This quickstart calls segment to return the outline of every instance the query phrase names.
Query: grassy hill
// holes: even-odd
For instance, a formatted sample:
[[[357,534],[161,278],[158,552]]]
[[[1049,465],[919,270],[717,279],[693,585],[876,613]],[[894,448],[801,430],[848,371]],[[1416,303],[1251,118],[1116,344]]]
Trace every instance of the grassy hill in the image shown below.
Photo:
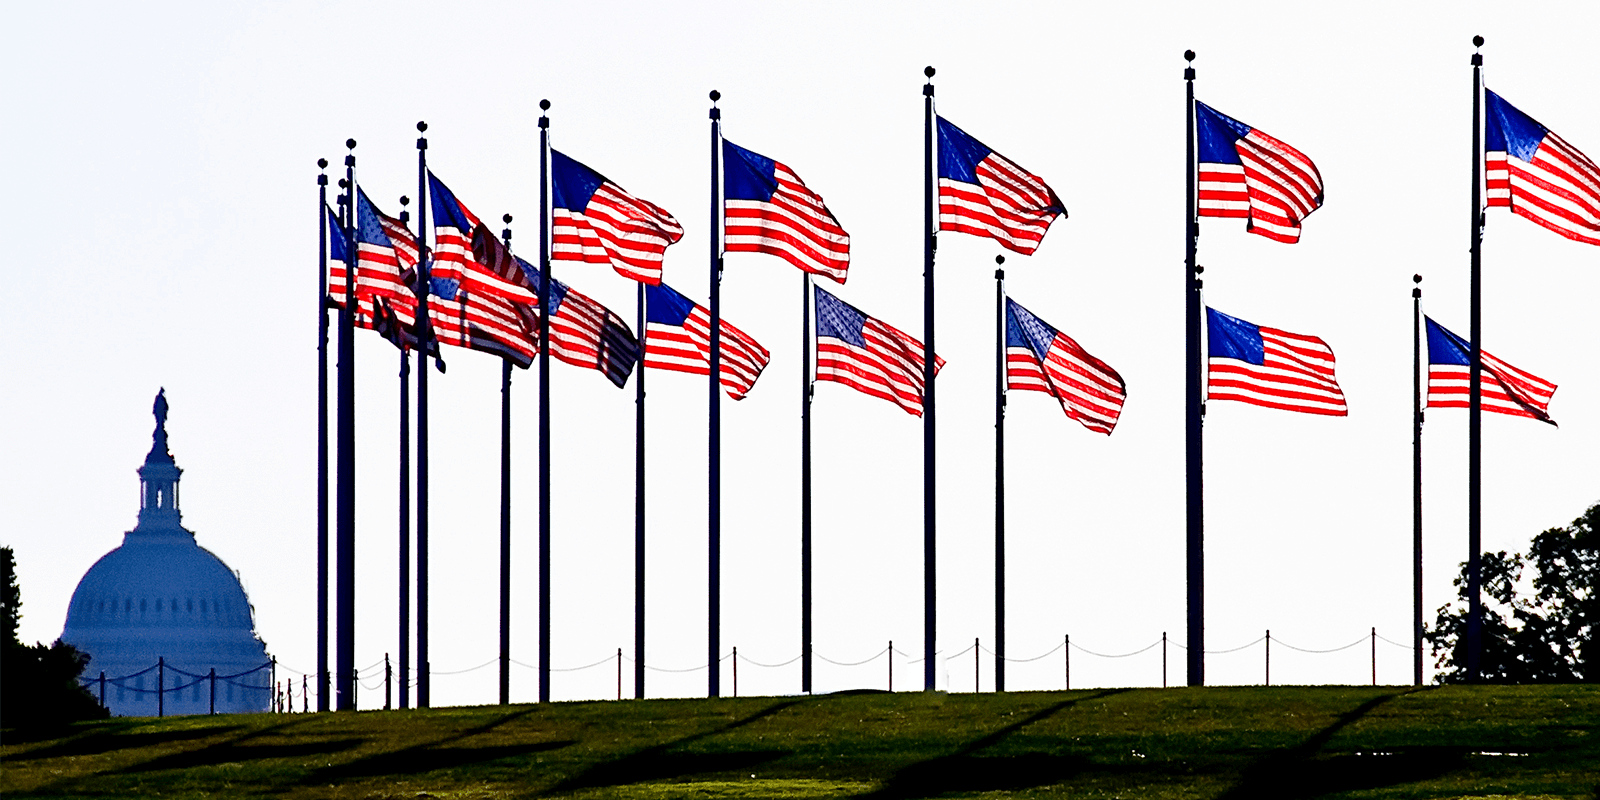
[[[0,740],[0,793],[6,797],[593,798],[870,797],[1311,798],[1600,798],[1600,686],[1407,688],[1385,687],[1232,687],[991,694],[848,694],[808,697],[625,701],[312,715],[265,715],[107,720],[40,735],[6,730]]]

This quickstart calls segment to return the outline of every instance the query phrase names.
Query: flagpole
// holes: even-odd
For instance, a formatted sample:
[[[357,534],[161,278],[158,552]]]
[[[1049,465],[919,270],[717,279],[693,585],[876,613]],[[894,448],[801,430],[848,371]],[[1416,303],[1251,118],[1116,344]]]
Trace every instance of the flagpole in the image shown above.
[[[501,390],[502,394],[501,423],[500,573],[499,704],[509,705],[510,655],[511,576],[511,391],[512,363],[506,357],[502,362]],[[510,250],[512,214],[504,214],[503,220],[507,226],[503,231],[503,242],[508,254]]]
[[[1472,187],[1470,241],[1470,265],[1471,356],[1469,399],[1469,523],[1468,590],[1469,609],[1466,634],[1467,660],[1467,681],[1478,682],[1482,677],[1480,668],[1482,607],[1481,602],[1481,372],[1481,246],[1485,221],[1482,202],[1481,172],[1483,159],[1482,140],[1482,55],[1476,51],[1471,58],[1473,73]],[[1484,40],[1482,36],[1474,36],[1474,47],[1481,47]]]
[[[720,92],[713,90],[709,95],[713,105],[709,113],[711,124],[711,159],[710,320],[711,345],[709,381],[709,489],[708,497],[709,585],[708,611],[708,696],[720,696],[720,548],[721,526],[720,503],[720,284],[722,268],[722,226],[720,158],[721,154],[720,111],[715,104],[720,98]]]
[[[636,374],[635,567],[634,693],[636,699],[644,699],[645,695],[646,586],[646,459],[645,355],[647,346],[647,300],[644,282],[637,282],[636,289],[637,321],[640,354]]]
[[[1411,290],[1414,301],[1414,328],[1413,479],[1413,659],[1414,685],[1421,686],[1423,682],[1423,565],[1422,559],[1423,537],[1422,434],[1424,422],[1422,368],[1422,314],[1420,306],[1422,276],[1414,274],[1413,281],[1418,285]]]
[[[1186,253],[1185,282],[1186,306],[1186,413],[1187,569],[1187,683],[1191,686],[1204,686],[1204,577],[1203,406],[1201,383],[1201,309],[1197,259],[1198,228],[1197,207],[1197,171],[1195,131],[1194,67],[1186,66],[1184,76],[1186,87],[1186,206],[1185,229]],[[1184,53],[1185,61],[1192,65],[1195,53],[1190,49]]]
[[[428,309],[428,299],[431,294],[431,252],[427,245],[428,215],[431,200],[426,162],[427,138],[420,134],[417,143],[419,172],[418,247],[420,268],[418,272],[416,292],[418,300],[419,352],[417,376],[416,535],[416,636],[417,708],[430,708],[429,613],[428,559],[429,529],[429,422],[427,357],[433,346],[431,320]],[[423,135],[429,126],[420,120],[415,127]]]
[[[328,163],[326,159],[318,159],[319,169],[324,171],[318,176],[319,196],[318,218],[319,222],[318,373],[317,515],[317,642],[318,712],[328,711],[328,563],[329,530],[328,521],[329,499],[328,460],[328,380],[326,359],[328,336],[328,299],[327,295],[328,243],[326,189],[328,183],[325,171]],[[350,280],[349,258],[346,254],[346,282]]]
[[[809,694],[813,689],[812,643],[813,639],[812,614],[812,539],[811,422],[810,418],[812,387],[811,342],[811,311],[810,304],[813,292],[812,273],[802,271],[802,336],[801,451],[801,590],[802,692]]]
[[[338,373],[338,468],[336,545],[337,553],[336,607],[336,709],[354,710],[355,575],[355,384],[354,318],[356,311],[355,289],[360,258],[354,241],[357,222],[354,139],[348,139],[346,145],[352,152],[345,157],[347,191],[345,239],[347,259],[345,305],[340,318]]]
[[[540,183],[539,382],[539,576],[539,703],[550,702],[551,536],[550,445],[549,296],[551,283],[550,192],[549,100],[543,99],[539,103],[542,114],[539,119],[540,141]]]
[[[401,346],[400,401],[399,527],[399,597],[398,644],[399,662],[399,687],[398,708],[409,709],[410,607],[411,467],[410,394],[410,351]],[[409,226],[410,213],[403,208],[409,204],[409,198],[402,196],[400,200],[402,207],[400,218],[403,225]],[[422,342],[420,321],[414,321],[418,343]],[[422,344],[421,366],[426,369],[426,347]]]
[[[1005,478],[1004,429],[1007,381],[1006,358],[1007,334],[1005,275],[1003,268],[1005,257],[997,254],[995,275],[996,285],[997,311],[995,435],[995,591],[995,692],[1005,691],[1005,620]]]
[[[927,692],[935,689],[936,603],[936,469],[935,465],[936,447],[934,348],[935,287],[934,278],[936,243],[936,227],[934,199],[937,188],[934,131],[935,126],[934,87],[931,80],[937,71],[929,65],[924,71],[927,81],[923,88],[925,112],[924,261],[924,350],[923,357],[924,393],[923,401],[924,479],[923,505],[924,529],[924,687]]]

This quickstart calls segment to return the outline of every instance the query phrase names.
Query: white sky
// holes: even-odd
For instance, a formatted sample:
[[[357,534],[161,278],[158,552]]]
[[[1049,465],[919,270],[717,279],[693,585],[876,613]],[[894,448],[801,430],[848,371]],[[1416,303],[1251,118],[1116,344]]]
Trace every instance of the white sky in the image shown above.
[[[0,542],[16,547],[27,641],[55,639],[77,579],[136,522],[138,466],[149,449],[153,393],[168,388],[172,449],[184,471],[184,524],[243,577],[269,650],[292,669],[314,670],[316,165],[356,137],[362,187],[388,213],[417,191],[413,123],[429,121],[430,166],[482,217],[516,214],[517,241],[532,243],[537,219],[537,100],[550,98],[554,145],[677,215],[689,231],[666,255],[667,280],[699,301],[707,296],[707,90],[720,89],[728,139],[789,164],[825,198],[854,239],[851,279],[839,296],[898,327],[920,334],[922,66],[936,65],[940,113],[1050,182],[1069,209],[1033,258],[1008,258],[1011,295],[1122,372],[1130,395],[1114,437],[1087,433],[1044,395],[1014,394],[1009,419],[1010,652],[1021,658],[1073,641],[1104,653],[1183,635],[1183,49],[1196,49],[1200,99],[1305,151],[1322,170],[1328,198],[1292,247],[1246,234],[1241,220],[1204,221],[1200,255],[1210,304],[1250,321],[1323,337],[1334,349],[1351,416],[1339,420],[1215,402],[1207,424],[1208,643],[1219,650],[1272,634],[1302,648],[1334,648],[1369,631],[1407,642],[1411,610],[1410,275],[1422,272],[1427,311],[1466,335],[1471,35],[1486,36],[1487,85],[1594,157],[1600,157],[1600,106],[1593,93],[1596,4],[1265,4],[805,4],[35,4],[10,8],[0,29],[4,235],[10,246],[0,320],[9,349],[0,489]],[[1599,252],[1496,209],[1484,249],[1485,345],[1493,353],[1561,385],[1551,408],[1561,427],[1485,415],[1484,546],[1512,550],[1600,499]],[[816,652],[842,662],[862,659],[885,646],[921,653],[921,423],[888,403],[821,383],[814,408]],[[723,313],[773,351],[772,363],[748,400],[724,405],[724,643],[761,662],[784,662],[798,653],[798,272],[775,257],[729,256]],[[554,371],[554,663],[574,667],[632,648],[633,391],[558,362]],[[940,644],[948,653],[992,637],[993,242],[947,233],[939,257],[940,445]],[[436,671],[464,670],[496,657],[499,365],[483,353],[449,352],[449,374],[433,380],[433,658]],[[705,653],[704,380],[657,372],[650,383],[650,662],[693,667]],[[396,353],[368,332],[358,341],[359,667],[396,652]],[[1430,621],[1466,551],[1466,412],[1434,411],[1426,436],[1427,604]],[[513,659],[536,664],[536,373],[516,373]],[[1365,682],[1367,647],[1314,657],[1274,647],[1275,682]],[[1074,686],[1159,684],[1159,649],[1125,660],[1073,655]],[[556,275],[633,320],[633,285],[608,269],[565,266]],[[434,680],[435,705],[493,702],[494,666]],[[556,675],[557,699],[612,696],[616,673],[607,667]],[[1212,683],[1259,682],[1260,647],[1208,659]],[[883,685],[885,663],[850,669],[818,662],[817,690]],[[797,692],[797,666],[741,669],[740,693]],[[1060,655],[1009,669],[1009,688],[1059,688]],[[704,672],[650,675],[651,695],[702,694]],[[1408,652],[1379,643],[1379,680],[1409,681]],[[536,697],[536,672],[514,667],[513,700]],[[948,666],[948,687],[971,690],[971,655]],[[896,660],[897,687],[920,686],[920,669]]]

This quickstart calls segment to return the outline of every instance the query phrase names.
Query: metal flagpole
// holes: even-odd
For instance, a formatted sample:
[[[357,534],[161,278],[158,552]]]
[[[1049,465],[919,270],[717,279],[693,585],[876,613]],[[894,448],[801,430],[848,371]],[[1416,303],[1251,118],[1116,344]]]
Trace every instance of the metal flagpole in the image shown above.
[[[501,705],[509,705],[510,655],[511,576],[511,385],[512,365],[510,359],[502,359],[501,389],[502,393],[501,424],[500,575],[499,699]],[[511,244],[511,214],[504,214],[503,220],[507,226],[503,231],[503,243],[509,255]]]
[[[400,370],[400,427],[399,492],[399,569],[398,582],[399,592],[398,649],[400,665],[399,709],[409,708],[410,609],[411,467],[410,394],[410,351],[402,346]],[[401,223],[409,226],[410,212],[403,207],[409,204],[409,197],[400,197],[403,209],[400,215]],[[420,344],[422,325],[420,320],[413,324]],[[421,367],[426,368],[426,350],[423,344]]]
[[[647,301],[645,283],[639,282],[636,286],[639,357],[636,369],[636,413],[635,572],[634,691],[635,699],[644,699],[645,694],[646,568],[646,461],[645,353],[647,346]]]
[[[1422,363],[1422,314],[1420,306],[1422,276],[1414,275],[1414,283],[1419,284],[1411,290],[1414,301],[1414,321],[1413,488],[1413,657],[1414,685],[1421,686],[1423,682],[1423,566],[1422,556],[1423,540],[1422,435],[1424,421]]]
[[[357,186],[354,177],[355,158],[352,152],[345,157],[346,175],[346,258],[345,305],[340,317],[338,372],[338,468],[336,545],[337,549],[336,612],[336,709],[354,710],[355,570],[355,377],[354,318],[356,311],[355,289],[359,260],[355,242]],[[353,151],[357,141],[348,138],[346,147]]]
[[[328,521],[329,499],[328,460],[328,380],[326,359],[329,303],[327,295],[328,252],[327,207],[326,198],[327,176],[324,172],[318,176],[319,196],[318,218],[319,222],[318,373],[317,515],[317,625],[317,672],[319,683],[318,712],[328,711],[328,582],[329,530]],[[326,159],[318,159],[318,167],[325,171],[328,163]],[[346,272],[348,281],[349,267],[347,254]]]
[[[1185,282],[1186,307],[1185,378],[1186,382],[1187,604],[1187,683],[1191,686],[1204,685],[1204,578],[1203,403],[1201,381],[1201,306],[1197,259],[1198,224],[1197,211],[1197,170],[1195,132],[1194,67],[1186,66],[1184,76],[1186,87],[1186,206],[1185,229],[1186,253]],[[1191,64],[1196,54],[1191,50],[1184,52],[1185,61]]]
[[[927,80],[923,88],[925,111],[924,262],[924,345],[923,362],[924,388],[923,407],[924,471],[924,690],[935,690],[936,598],[936,474],[935,465],[936,447],[934,351],[934,272],[937,230],[934,215],[934,200],[937,189],[936,165],[934,91],[931,81],[936,71],[931,65],[923,70]]]
[[[430,701],[431,676],[429,654],[429,549],[429,420],[427,356],[434,345],[427,301],[431,293],[431,251],[427,245],[429,208],[431,200],[426,162],[427,138],[420,135],[417,141],[419,173],[418,245],[420,266],[417,281],[419,340],[419,367],[417,371],[416,538],[416,673],[417,708],[429,708]],[[415,125],[420,134],[425,134],[428,125],[421,120]]]
[[[812,273],[802,271],[802,356],[801,435],[801,590],[802,692],[811,693],[813,685],[812,643],[813,639],[812,614],[812,520],[811,481],[811,426],[810,413],[812,394],[811,330],[811,302],[814,289]]]
[[[1007,381],[1006,357],[1007,339],[1007,309],[1003,255],[996,255],[996,284],[997,312],[995,435],[995,635],[995,692],[1004,692],[1005,676],[1005,598],[1005,482],[1004,427]]]
[[[1469,499],[1468,519],[1469,533],[1468,582],[1469,608],[1466,635],[1468,682],[1478,682],[1482,677],[1480,669],[1482,608],[1481,599],[1481,297],[1480,288],[1481,246],[1485,221],[1482,200],[1481,170],[1483,166],[1482,55],[1476,51],[1471,58],[1473,73],[1472,188],[1471,192],[1470,265],[1471,357],[1469,399]],[[1484,40],[1482,36],[1474,36],[1474,47],[1481,47]]]
[[[720,499],[720,342],[720,282],[722,270],[721,146],[720,111],[714,104],[720,99],[720,92],[713,90],[709,95],[713,105],[709,113],[711,124],[711,185],[710,296],[709,302],[711,347],[709,381],[709,482],[708,501],[709,585],[708,608],[708,696],[720,696],[720,544],[721,530]]]
[[[549,298],[551,282],[550,191],[549,101],[543,98],[540,102],[540,180],[539,383],[539,564],[539,703],[550,701],[550,610],[551,540],[550,443]]]

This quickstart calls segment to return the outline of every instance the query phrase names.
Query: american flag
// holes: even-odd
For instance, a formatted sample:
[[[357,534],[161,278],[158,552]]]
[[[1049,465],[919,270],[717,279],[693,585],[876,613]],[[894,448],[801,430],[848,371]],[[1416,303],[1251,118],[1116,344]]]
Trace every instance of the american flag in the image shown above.
[[[358,188],[356,243],[358,257],[355,326],[373,330],[403,349],[415,349],[417,341],[415,332],[416,298],[409,285],[413,278],[417,252],[415,239],[400,221],[383,215]],[[332,253],[329,264],[328,301],[332,307],[343,308],[346,288],[346,244],[337,219],[330,208],[328,213]]]
[[[664,209],[631,195],[592,169],[557,151],[550,150],[553,221],[551,259],[558,261],[576,261],[609,265],[628,278],[653,285],[660,283],[665,249],[683,236],[683,227]]]
[[[924,385],[923,344],[909,335],[867,315],[816,285],[815,290],[816,343],[816,380],[841,382],[866,394],[893,402],[914,416],[921,416]],[[935,375],[946,362],[936,356],[934,369]]]
[[[325,204],[326,223],[329,246],[329,271],[327,285],[328,302],[342,307],[347,287],[346,276],[347,249],[342,221],[333,209]]]
[[[550,282],[550,355],[571,365],[598,370],[619,388],[624,386],[638,359],[638,343],[631,329],[621,317],[597,302],[553,278]],[[520,258],[514,260],[526,279],[525,285],[537,289],[541,276],[537,267]],[[531,306],[522,306],[523,313],[533,320],[532,330],[537,331],[538,300],[536,296]]]
[[[1256,325],[1207,308],[1207,329],[1209,364],[1208,395],[1210,400],[1230,400],[1284,410],[1332,416],[1347,416],[1347,409],[1344,396],[1335,378],[1335,356],[1323,339]]]
[[[1481,356],[1482,370],[1480,383],[1482,408],[1486,411],[1541,420],[1555,425],[1547,410],[1556,388],[1555,384],[1512,366],[1484,351]],[[1427,407],[1468,408],[1470,403],[1471,344],[1425,316],[1429,372]]]
[[[997,240],[1005,248],[1030,256],[1038,248],[1053,219],[1067,213],[1053,190],[1040,178],[984,145],[940,116],[937,120],[939,196],[939,230],[955,231]]]
[[[1486,200],[1489,206],[1509,207],[1514,212],[1567,238],[1600,246],[1600,167],[1570,144],[1492,92],[1486,90],[1485,151]]]
[[[1007,297],[1006,344],[1006,388],[1043,392],[1055,396],[1069,418],[1078,421],[1088,429],[1110,435],[1114,429],[1126,398],[1125,382],[1116,371],[1084,350],[1077,342],[1049,325]]]
[[[724,140],[722,144],[725,216],[724,245],[727,252],[758,252],[779,256],[804,271],[826,275],[841,284],[845,282],[849,261],[850,239],[819,195],[807,188],[797,175],[785,165]]]
[[[430,271],[428,310],[435,338],[444,343],[499,355],[524,368],[530,365],[536,353],[537,342],[515,305],[537,303],[537,297],[524,287],[503,278],[476,260],[472,252],[472,232],[482,224],[431,171],[429,175],[430,203],[434,218],[435,245]]]
[[[663,283],[645,287],[646,303],[645,366],[707,376],[710,370],[710,320],[708,311]],[[721,335],[720,383],[733,400],[744,399],[770,360],[770,353],[752,338],[723,319],[720,323]]]
[[[1195,101],[1199,216],[1247,218],[1247,230],[1280,242],[1291,243],[1299,241],[1302,221],[1323,203],[1324,185],[1315,164],[1303,153],[1281,141]]]

